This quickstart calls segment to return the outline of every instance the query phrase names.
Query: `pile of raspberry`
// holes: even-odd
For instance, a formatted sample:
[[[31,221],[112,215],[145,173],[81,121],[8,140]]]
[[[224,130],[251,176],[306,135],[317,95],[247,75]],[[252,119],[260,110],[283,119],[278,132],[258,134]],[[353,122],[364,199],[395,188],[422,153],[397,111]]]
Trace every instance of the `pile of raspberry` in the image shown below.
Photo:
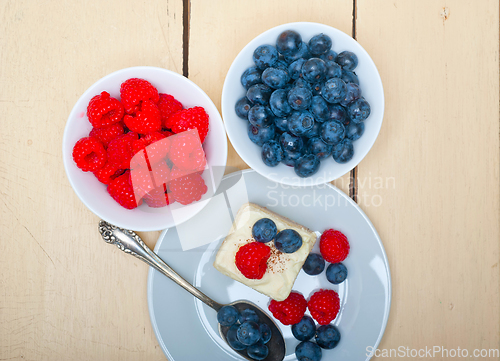
[[[268,308],[275,318],[285,325],[295,325],[305,321],[304,318],[313,323],[315,321],[321,326],[332,328],[338,333],[338,329],[330,324],[337,316],[340,310],[340,299],[338,294],[335,290],[329,289],[320,289],[312,294],[307,301],[302,294],[295,291],[291,292],[287,299],[280,301],[271,300],[269,304]],[[337,230],[329,229],[324,232],[320,239],[320,251],[325,260],[337,262],[344,261],[348,255],[350,250],[350,246],[346,236]],[[306,338],[297,337],[293,331],[294,335],[299,341],[310,343],[309,339],[315,339],[320,346],[308,346],[320,348],[332,348],[336,346],[338,342],[331,347],[323,347],[322,340],[323,335],[319,335],[313,332]],[[310,317],[304,314],[308,310],[314,321],[310,320]],[[318,337],[321,339],[318,343]]]
[[[151,207],[158,208],[176,202],[185,205],[199,200],[208,191],[201,174],[206,165],[206,157],[202,145],[209,131],[209,116],[201,106],[184,109],[183,105],[171,95],[160,93],[147,79],[131,78],[122,83],[120,89],[120,99],[113,98],[106,90],[90,99],[87,109],[87,117],[93,127],[88,136],[78,140],[73,149],[73,158],[78,168],[85,172],[92,172],[99,181],[107,186],[107,191],[113,199],[126,209],[133,209],[144,203]]]

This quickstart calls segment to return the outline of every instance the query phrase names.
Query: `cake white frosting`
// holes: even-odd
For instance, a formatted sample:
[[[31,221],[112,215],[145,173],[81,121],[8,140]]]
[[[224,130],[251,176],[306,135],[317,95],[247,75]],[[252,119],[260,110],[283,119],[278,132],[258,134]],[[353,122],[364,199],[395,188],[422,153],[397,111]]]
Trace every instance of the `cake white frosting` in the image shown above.
[[[214,267],[223,274],[252,288],[268,296],[277,301],[281,301],[287,298],[291,291],[296,278],[315,243],[317,237],[315,233],[309,229],[256,204],[246,203],[239,210],[230,232],[221,245],[214,261]],[[271,255],[267,263],[267,269],[262,279],[248,279],[240,272],[235,263],[235,255],[240,247],[250,242],[256,242],[252,237],[252,228],[255,222],[263,218],[268,218],[274,221],[279,231],[286,229],[293,229],[301,235],[303,243],[300,249],[293,253],[281,253],[274,245],[273,241],[266,243],[271,249]]]

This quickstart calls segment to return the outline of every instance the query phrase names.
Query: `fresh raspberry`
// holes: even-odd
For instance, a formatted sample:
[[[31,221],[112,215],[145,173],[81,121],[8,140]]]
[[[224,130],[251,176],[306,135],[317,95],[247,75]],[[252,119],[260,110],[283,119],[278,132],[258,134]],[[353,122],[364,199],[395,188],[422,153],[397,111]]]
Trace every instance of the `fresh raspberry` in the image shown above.
[[[172,196],[167,193],[167,188],[165,184],[164,184],[154,189],[145,195],[143,199],[145,203],[149,206],[153,208],[160,208],[170,204],[174,201]]]
[[[192,130],[178,134],[171,138],[171,146],[169,158],[176,167],[182,170],[198,171],[205,169],[206,161],[205,153],[199,139]]]
[[[170,116],[174,114],[183,109],[183,105],[172,96],[172,95],[160,93],[159,96],[158,108],[159,108],[161,115],[161,120],[164,127],[166,122]]]
[[[333,321],[337,315],[339,311],[340,307],[340,300],[338,294],[334,290],[330,290],[320,289],[311,296],[307,304],[312,317],[321,325],[326,325]]]
[[[160,132],[154,132],[141,137],[141,138],[133,142],[133,148],[134,154],[141,150],[145,148],[148,159],[151,166],[160,162],[164,160],[168,153],[170,148],[170,140],[163,140],[167,137]]]
[[[199,134],[200,140],[203,143],[208,132],[209,128],[209,116],[202,107],[192,107],[194,108],[185,109],[178,112],[172,115],[166,122],[165,127],[171,129],[175,134],[180,133],[185,131],[189,129],[197,129]]]
[[[73,149],[73,158],[78,168],[85,172],[90,171],[96,171],[102,168],[106,164],[107,158],[106,150],[101,142],[95,138],[91,137],[84,137],[77,141]]]
[[[170,181],[169,187],[173,196],[176,201],[184,205],[200,200],[203,195],[207,192],[207,187],[203,179],[198,173],[193,173],[186,176],[177,178]]]
[[[191,174],[196,173],[200,175],[203,173],[203,170],[196,171],[190,170],[182,170],[178,168],[174,165],[171,170],[170,175],[170,180],[173,180],[178,178],[181,177],[187,176]]]
[[[345,235],[338,231],[331,229],[324,231],[321,236],[320,241],[320,251],[323,257],[327,262],[334,263],[342,262],[348,255],[350,248],[348,241]]]
[[[130,171],[130,182],[133,188],[134,193],[136,199],[141,199],[149,192],[153,190],[156,186],[153,180],[151,173],[148,168],[147,164],[144,157],[144,151],[140,151],[140,153],[138,153],[134,156],[134,160],[131,162],[131,166],[135,167]],[[144,163],[142,167],[137,165],[138,162],[135,160],[139,157],[143,157]]]
[[[121,121],[124,115],[124,108],[122,104],[116,99],[110,96],[110,94],[104,91],[99,95],[94,96],[90,101],[87,108],[87,116],[90,122],[95,128],[99,128],[107,126]]]
[[[292,325],[300,322],[304,315],[307,308],[307,303],[303,295],[299,293],[292,291],[286,299],[282,301],[271,300],[268,308],[276,319],[278,319],[282,324],[287,325]]]
[[[97,139],[101,141],[106,148],[111,141],[124,133],[124,129],[123,124],[120,122],[111,125],[99,128],[93,128],[90,133],[89,136]]]
[[[102,183],[107,185],[113,180],[124,173],[126,171],[123,169],[121,169],[115,165],[113,165],[108,162],[104,166],[104,167],[98,170],[93,172],[97,179]]]
[[[168,130],[164,129],[163,129],[159,132],[162,134],[166,137],[170,137],[170,136],[174,135],[174,133]]]
[[[140,134],[146,134],[154,132],[157,132],[161,130],[161,125],[160,112],[157,106],[153,101],[146,100],[141,103],[140,109],[133,115],[125,115],[124,120],[125,125],[132,131],[136,132]]]
[[[122,169],[126,169],[130,168],[130,161],[134,154],[132,146],[133,142],[138,139],[138,134],[133,132],[129,132],[120,136],[119,136],[110,142],[107,149],[108,162]]]
[[[140,108],[141,102],[147,101],[151,101],[156,104],[159,100],[159,94],[156,88],[149,82],[143,79],[136,78],[132,78],[127,80],[121,84],[120,91],[121,101],[127,113],[130,114],[136,113]]]
[[[171,179],[171,171],[169,167],[165,161],[162,161],[152,166],[152,172],[153,182],[155,183],[155,187],[158,187],[163,184],[168,184]]]
[[[143,200],[136,201],[133,188],[130,183],[130,179],[129,170],[122,175],[111,181],[107,188],[107,190],[111,197],[122,206],[127,209],[131,209],[135,208],[141,204]]]
[[[265,273],[267,268],[267,262],[271,254],[271,249],[266,245],[259,242],[250,242],[240,247],[235,256],[235,262],[236,266],[245,277],[249,279],[261,279]]]

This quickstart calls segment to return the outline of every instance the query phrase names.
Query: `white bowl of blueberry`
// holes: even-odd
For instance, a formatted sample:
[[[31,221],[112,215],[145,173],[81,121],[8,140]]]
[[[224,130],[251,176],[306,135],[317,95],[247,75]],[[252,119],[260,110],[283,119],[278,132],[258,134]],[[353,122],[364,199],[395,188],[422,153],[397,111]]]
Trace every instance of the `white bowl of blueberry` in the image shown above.
[[[238,55],[233,62],[226,77],[222,94],[222,112],[228,137],[239,155],[249,166],[268,179],[287,185],[317,185],[337,179],[351,170],[364,158],[375,142],[382,124],[384,109],[384,95],[381,79],[374,63],[366,51],[353,38],[339,30],[323,24],[300,22],[280,25],[265,32],[253,39]]]

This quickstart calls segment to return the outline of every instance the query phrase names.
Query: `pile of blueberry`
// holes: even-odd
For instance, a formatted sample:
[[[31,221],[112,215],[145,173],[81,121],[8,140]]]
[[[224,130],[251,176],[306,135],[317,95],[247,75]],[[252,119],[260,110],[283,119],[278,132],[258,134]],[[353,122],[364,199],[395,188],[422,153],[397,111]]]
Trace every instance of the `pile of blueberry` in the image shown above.
[[[364,131],[364,121],[370,114],[370,105],[361,95],[358,77],[353,71],[358,63],[357,55],[349,51],[344,51],[339,54],[332,50],[332,39],[324,34],[319,34],[311,38],[307,44],[302,40],[301,35],[291,29],[280,34],[275,45],[261,45],[252,53],[255,65],[245,70],[241,77],[241,82],[247,91],[245,96],[237,101],[235,108],[236,114],[243,119],[248,120],[248,135],[250,140],[261,147],[263,163],[271,167],[277,166],[280,162],[293,167],[299,177],[310,177],[318,171],[321,160],[331,156],[339,163],[346,163],[353,157],[354,151],[353,142],[361,137]]]
[[[291,327],[293,336],[298,340],[301,341],[296,347],[295,352],[296,356],[299,361],[307,360],[314,361],[320,361],[322,357],[322,349],[334,349],[338,344],[341,337],[339,330],[333,324],[323,325],[316,328],[316,324],[312,318],[306,315],[305,315],[299,323],[295,324]],[[315,342],[309,341],[314,338]]]
[[[234,350],[239,351],[246,350],[248,356],[255,360],[262,360],[266,358],[269,352],[267,345],[272,335],[270,327],[264,323],[260,323],[257,313],[251,309],[245,309],[240,313],[234,306],[224,306],[217,312],[217,321],[223,326],[229,327],[226,338],[228,343]]]
[[[274,221],[268,218],[262,218],[255,223],[252,228],[252,235],[255,240],[262,243],[266,243],[272,241],[274,238],[274,246],[280,251],[284,253],[293,253],[301,248],[303,241],[302,236],[296,231],[292,229],[284,229],[278,233],[277,227]]]

